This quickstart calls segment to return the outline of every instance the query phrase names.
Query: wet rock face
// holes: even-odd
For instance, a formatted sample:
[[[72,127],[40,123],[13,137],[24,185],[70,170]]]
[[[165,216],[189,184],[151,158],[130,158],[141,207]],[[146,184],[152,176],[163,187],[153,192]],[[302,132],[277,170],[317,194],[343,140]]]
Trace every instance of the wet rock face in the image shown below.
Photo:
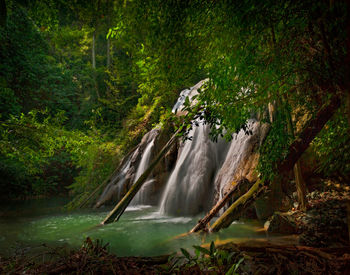
[[[144,204],[157,205],[168,178],[170,174],[173,169],[176,162],[177,152],[177,144],[175,143],[168,152],[165,156],[158,164],[153,171],[150,177],[153,180],[149,187],[147,199],[143,202]],[[171,137],[173,132],[171,128],[167,128],[161,130],[154,143],[154,149],[152,152],[151,159],[154,159],[160,151],[165,145]]]
[[[254,183],[257,179],[256,167],[257,167],[259,156],[259,148],[268,133],[269,128],[269,124],[263,124],[254,120],[250,120],[247,127],[252,131],[252,135],[247,135],[242,129],[238,134],[234,136],[232,141],[230,142],[221,166],[216,175],[214,183],[215,192],[214,195],[214,203],[227,194],[232,187],[232,182],[238,182],[241,178],[245,178]]]
[[[119,172],[110,181],[104,190],[97,202],[96,207],[106,204],[115,204],[122,198],[137,179],[144,171],[152,160],[159,152],[167,142],[172,134],[173,131],[170,127],[162,129],[158,127],[153,129],[144,135],[140,143],[127,159],[125,159]],[[155,205],[158,203],[159,197],[170,173],[173,168],[176,161],[177,151],[176,143],[163,159],[159,162],[142,189],[132,202],[132,204],[148,204]],[[146,157],[148,160],[142,159]]]

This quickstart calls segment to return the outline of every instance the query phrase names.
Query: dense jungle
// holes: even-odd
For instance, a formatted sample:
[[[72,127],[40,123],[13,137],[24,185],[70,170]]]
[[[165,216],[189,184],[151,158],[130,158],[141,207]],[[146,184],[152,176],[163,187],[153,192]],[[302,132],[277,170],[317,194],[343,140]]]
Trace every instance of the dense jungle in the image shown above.
[[[345,0],[287,0],[277,1],[144,0],[0,0],[0,274],[339,274],[350,274],[350,2]]]

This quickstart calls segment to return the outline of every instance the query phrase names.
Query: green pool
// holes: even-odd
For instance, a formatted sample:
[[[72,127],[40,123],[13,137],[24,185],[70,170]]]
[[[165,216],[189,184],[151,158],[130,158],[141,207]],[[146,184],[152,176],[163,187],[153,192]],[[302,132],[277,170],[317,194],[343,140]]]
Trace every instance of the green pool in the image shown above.
[[[180,235],[190,230],[201,216],[193,217],[181,217],[161,216],[158,212],[158,208],[149,206],[129,207],[117,223],[102,226],[98,226],[110,209],[103,209],[95,210],[89,209],[71,212],[62,212],[62,206],[68,201],[65,199],[58,199],[54,200],[38,200],[13,204],[2,204],[0,210],[0,253],[8,255],[19,249],[28,249],[45,244],[51,246],[60,246],[65,245],[79,248],[85,238],[89,236],[93,239],[100,239],[109,244],[110,251],[120,256],[150,256],[171,253],[182,248],[191,248],[192,246],[210,242],[211,240],[220,241],[231,239],[248,239],[265,238],[264,234],[255,232],[259,225],[253,222],[235,223],[228,228],[216,234],[204,235],[190,235],[181,237]]]

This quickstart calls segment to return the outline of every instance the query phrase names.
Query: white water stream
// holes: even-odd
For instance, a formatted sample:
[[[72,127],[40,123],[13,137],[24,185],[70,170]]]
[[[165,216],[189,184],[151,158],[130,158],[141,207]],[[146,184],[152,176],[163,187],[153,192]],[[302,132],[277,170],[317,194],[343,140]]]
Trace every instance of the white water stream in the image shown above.
[[[143,154],[134,179],[134,184],[138,180],[141,175],[145,172],[148,167],[151,160],[151,156],[156,136],[150,141],[150,142],[147,146]],[[154,183],[155,182],[151,179],[146,182],[143,185],[131,202],[131,205],[143,205],[147,204],[149,200],[148,200],[150,193],[152,189],[152,183]]]
[[[164,186],[159,202],[159,215],[192,216],[204,211],[208,211],[213,204],[214,194],[216,199],[221,198],[231,182],[244,175],[242,169],[251,156],[260,137],[260,123],[250,119],[247,126],[253,135],[248,135],[242,130],[233,136],[231,143],[219,138],[217,143],[211,141],[209,137],[210,126],[197,119],[196,124],[187,136],[191,138],[179,143],[176,164]],[[144,136],[139,147],[126,163],[121,172],[118,179],[105,190],[101,196],[107,198],[110,193],[117,193],[118,200],[125,189],[126,175],[134,175],[131,183],[135,183],[148,167],[154,154],[155,143],[160,129],[153,129]],[[162,192],[161,188],[154,188],[156,180],[150,177],[144,184],[130,204],[133,206],[150,204],[150,196],[156,192]],[[183,90],[173,108],[173,112],[178,114],[182,112],[186,97],[193,101],[193,97],[199,93],[198,91],[205,81],[201,81],[190,89]],[[137,154],[141,154],[140,160],[136,162]]]

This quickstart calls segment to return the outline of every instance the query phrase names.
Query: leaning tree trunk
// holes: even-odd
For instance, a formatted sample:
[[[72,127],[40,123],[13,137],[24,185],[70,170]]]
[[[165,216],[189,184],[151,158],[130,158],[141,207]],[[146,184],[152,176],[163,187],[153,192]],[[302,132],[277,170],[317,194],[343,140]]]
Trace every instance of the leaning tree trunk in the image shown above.
[[[298,208],[304,212],[307,208],[307,201],[306,197],[307,191],[305,182],[302,173],[301,169],[300,160],[298,159],[295,164],[293,168],[296,186],[298,202],[299,204]],[[292,120],[291,114],[288,109],[289,108],[284,108],[287,113],[287,120],[288,130],[292,137],[295,139],[295,133]],[[286,98],[286,104],[288,104],[288,100]]]
[[[244,210],[250,207],[258,196],[263,192],[266,187],[262,181],[258,180],[249,190],[232,204],[215,222],[209,229],[210,232],[218,232],[221,228],[225,228],[229,226],[232,222],[237,219]]]
[[[134,148],[130,150],[128,154],[122,159],[117,167],[100,185],[96,187],[84,201],[79,204],[77,208],[82,208],[90,201],[96,196],[101,189],[109,183],[110,183],[113,178],[118,174],[123,166],[124,166],[125,162],[130,156],[137,148],[137,146],[134,147]],[[101,205],[97,204],[93,207],[96,208],[101,207],[99,206]]]
[[[246,192],[247,192],[252,185],[252,183],[251,182],[244,178],[245,179],[241,179],[238,183],[232,182],[231,185],[234,185],[233,186],[229,192],[219,201],[217,203],[211,210],[204,218],[200,219],[196,225],[189,233],[192,233],[197,232],[204,229],[210,221],[226,204],[229,200],[233,200],[234,201],[236,200]]]
[[[294,167],[294,165],[312,141],[321,130],[326,123],[340,106],[341,102],[339,98],[334,95],[329,104],[322,107],[318,112],[315,117],[309,120],[306,126],[299,136],[289,147],[287,155],[282,161],[279,161],[275,167],[277,167],[276,174],[284,174]],[[268,183],[265,184],[259,179],[250,189],[247,193],[242,196],[227,209],[222,216],[221,215],[210,228],[210,232],[216,232],[223,228],[227,227],[237,218],[241,211],[249,207],[261,193],[263,193]]]
[[[119,202],[115,207],[106,217],[101,224],[105,224],[110,223],[114,221],[118,221],[121,215],[122,215],[126,208],[145,182],[153,170],[159,162],[166,154],[170,149],[176,140],[179,130],[170,138],[170,139],[166,145],[162,149],[146,170],[132,186],[123,198]]]

